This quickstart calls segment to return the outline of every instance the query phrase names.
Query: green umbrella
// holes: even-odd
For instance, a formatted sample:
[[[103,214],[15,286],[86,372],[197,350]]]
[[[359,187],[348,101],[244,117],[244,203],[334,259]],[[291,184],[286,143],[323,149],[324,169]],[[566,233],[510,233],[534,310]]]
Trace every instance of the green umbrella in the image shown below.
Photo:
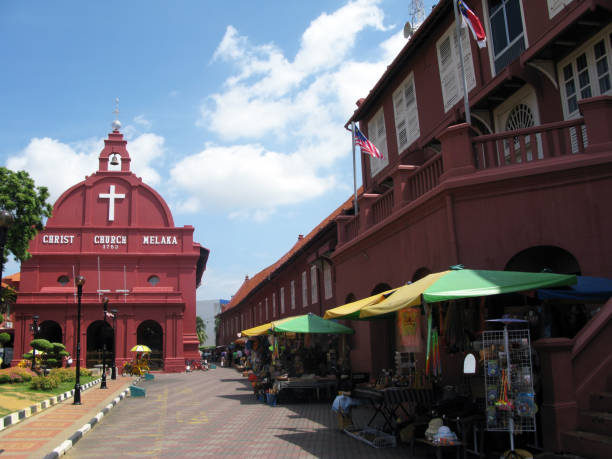
[[[390,313],[411,306],[418,306],[423,302],[428,303],[473,297],[479,297],[500,294],[571,285],[576,283],[576,276],[562,274],[463,269],[454,266],[451,270],[431,274],[413,283],[397,288],[390,296],[376,304],[366,306],[359,311],[359,318],[367,318]]]
[[[355,332],[350,328],[332,321],[324,319],[314,314],[310,313],[309,314],[292,317],[278,321],[272,323],[272,331],[277,332],[310,333],[333,334],[350,334]]]

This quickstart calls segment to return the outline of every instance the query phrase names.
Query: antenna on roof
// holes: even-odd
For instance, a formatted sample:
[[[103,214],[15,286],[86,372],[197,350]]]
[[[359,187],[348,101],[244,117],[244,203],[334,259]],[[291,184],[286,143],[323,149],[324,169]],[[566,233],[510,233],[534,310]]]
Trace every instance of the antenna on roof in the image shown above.
[[[424,20],[425,13],[424,8],[424,4],[423,0],[410,0],[409,3],[408,10],[409,21],[407,21],[404,27],[403,32],[404,38],[409,39],[411,38],[418,27]]]
[[[405,25],[403,30],[403,34],[404,38],[408,39],[411,38],[414,33],[414,30],[410,22],[411,21],[407,21]]]

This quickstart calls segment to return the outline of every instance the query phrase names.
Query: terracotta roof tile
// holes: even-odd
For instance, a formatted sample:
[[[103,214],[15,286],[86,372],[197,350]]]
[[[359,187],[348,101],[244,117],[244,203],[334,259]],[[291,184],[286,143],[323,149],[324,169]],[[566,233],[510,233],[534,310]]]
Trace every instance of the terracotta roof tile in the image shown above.
[[[297,240],[293,247],[278,260],[273,264],[261,271],[251,278],[246,278],[242,285],[227,304],[222,309],[223,313],[239,305],[257,287],[272,273],[292,257],[295,253],[309,242],[324,228],[339,215],[344,211],[353,207],[353,198],[352,196],[335,210],[315,227],[309,234]],[[361,186],[358,191],[359,195],[363,190]]]

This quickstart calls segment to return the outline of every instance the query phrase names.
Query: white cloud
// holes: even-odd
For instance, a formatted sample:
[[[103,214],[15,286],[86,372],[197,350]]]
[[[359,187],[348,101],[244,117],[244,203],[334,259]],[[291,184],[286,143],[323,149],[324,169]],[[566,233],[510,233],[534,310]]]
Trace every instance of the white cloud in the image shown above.
[[[91,174],[97,165],[97,155],[95,150],[91,150],[78,152],[75,148],[51,138],[33,138],[29,144],[19,155],[9,158],[7,162],[7,167],[12,170],[26,170],[34,180],[37,186],[45,186],[49,189],[50,195],[49,202],[54,203],[61,194],[70,187],[84,179],[86,175]],[[92,147],[97,142],[92,142],[88,147]],[[77,148],[85,146],[81,142]]]
[[[171,184],[187,194],[186,198],[180,199],[176,208],[180,211],[196,211],[202,208],[224,210],[233,218],[250,218],[260,222],[272,213],[276,207],[298,203],[305,199],[320,196],[336,184],[333,177],[318,177],[311,162],[296,154],[288,155],[267,151],[259,145],[246,144],[227,147],[210,145],[196,155],[187,157],[178,162],[170,171]]]
[[[152,124],[149,120],[146,119],[144,115],[140,114],[141,115],[137,115],[134,119],[134,122],[142,127],[147,130],[151,128]]]
[[[80,182],[97,170],[99,154],[103,147],[103,139],[90,139],[70,144],[63,143],[58,140],[47,137],[43,138],[33,138],[24,150],[17,155],[7,160],[7,167],[12,170],[26,170],[34,180],[37,186],[45,186],[49,189],[50,195],[49,202],[54,203],[61,194],[72,186]],[[164,151],[164,138],[154,134],[141,134],[128,143],[128,149],[131,159],[131,170],[142,177],[147,184],[154,185],[160,182],[160,176],[149,163],[162,155]]]

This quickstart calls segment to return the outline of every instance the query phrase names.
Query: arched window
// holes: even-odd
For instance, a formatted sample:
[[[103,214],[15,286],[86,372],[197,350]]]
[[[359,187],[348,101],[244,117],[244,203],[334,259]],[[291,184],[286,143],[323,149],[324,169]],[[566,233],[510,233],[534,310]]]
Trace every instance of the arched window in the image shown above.
[[[69,283],[70,280],[68,276],[66,275],[62,275],[58,277],[57,281],[60,285],[65,286]]]
[[[147,281],[150,285],[155,286],[160,282],[160,278],[158,276],[154,275],[153,275],[149,277]]]

